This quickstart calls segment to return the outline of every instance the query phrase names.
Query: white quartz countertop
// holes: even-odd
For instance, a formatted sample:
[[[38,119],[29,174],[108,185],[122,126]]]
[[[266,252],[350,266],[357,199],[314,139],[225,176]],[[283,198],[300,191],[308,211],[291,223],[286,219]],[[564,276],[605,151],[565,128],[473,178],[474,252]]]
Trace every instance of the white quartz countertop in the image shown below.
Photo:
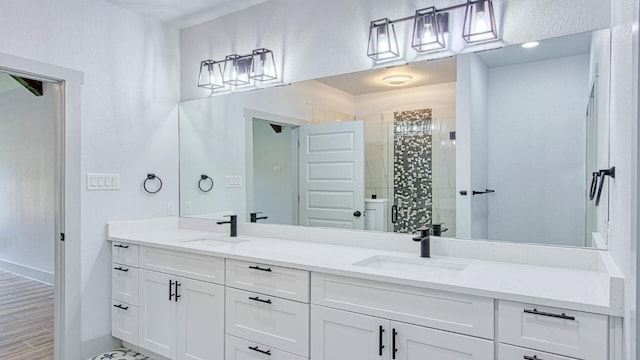
[[[622,317],[622,308],[613,300],[623,294],[612,294],[611,285],[613,275],[606,271],[584,270],[457,257],[435,256],[428,258],[420,258],[418,253],[375,249],[314,242],[239,235],[235,240],[242,241],[235,243],[217,242],[213,245],[196,239],[204,238],[230,240],[227,234],[215,232],[186,229],[170,229],[135,231],[113,231],[109,230],[108,240],[221,257],[332,274],[453,292],[576,310]],[[425,271],[412,271],[393,269],[385,269],[353,265],[373,257],[403,261],[413,264],[445,263],[445,268],[442,272],[436,267],[425,266]],[[450,268],[463,268],[450,272]]]

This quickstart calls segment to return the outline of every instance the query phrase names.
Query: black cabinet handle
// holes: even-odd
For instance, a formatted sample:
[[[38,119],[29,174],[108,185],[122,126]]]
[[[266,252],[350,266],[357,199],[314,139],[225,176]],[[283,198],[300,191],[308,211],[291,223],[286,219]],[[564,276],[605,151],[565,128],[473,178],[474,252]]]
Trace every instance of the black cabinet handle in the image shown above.
[[[272,272],[272,269],[270,268],[263,268],[259,266],[249,266],[250,269],[259,270],[259,271]]]
[[[397,223],[398,219],[398,207],[397,205],[393,205],[391,209],[391,220],[393,224]]]
[[[116,267],[114,267],[114,270],[116,270],[124,272],[128,272],[129,270],[128,268]]]
[[[269,299],[263,300],[265,299],[261,299],[257,296],[255,297],[249,297],[250,300],[256,301],[269,304],[272,304],[272,301]]]
[[[382,356],[383,354],[383,350],[385,347],[383,344],[383,334],[385,330],[384,330],[383,326],[379,326],[379,356]]]
[[[485,189],[485,191],[472,191],[472,195],[477,195],[484,194],[495,193],[495,190]]]
[[[248,347],[249,349],[266,355],[271,356],[271,351],[269,350],[262,350],[257,346],[253,347]]]
[[[120,304],[116,304],[118,305],[112,305],[115,307],[126,311],[126,309],[127,311],[129,307],[128,306],[124,306]]]
[[[556,314],[552,313],[538,311],[538,310],[534,308],[533,310],[526,309],[522,310],[526,313],[543,316],[557,318],[575,321],[575,317],[566,315],[565,313],[560,314]]]
[[[129,248],[129,245],[127,245],[115,244],[114,247],[122,248],[125,249]]]
[[[398,350],[396,346],[396,337],[398,334],[398,333],[394,327],[392,330],[392,359],[396,360],[396,354]]]
[[[177,288],[183,284],[181,284],[177,281],[175,281],[175,302],[178,302],[178,298],[182,296],[180,295],[179,294],[179,289]]]
[[[172,280],[170,280],[169,283],[169,301],[171,301],[174,295],[172,291],[172,288],[174,284]]]
[[[362,212],[358,210],[356,210],[353,214],[354,217],[360,217],[362,216]]]
[[[592,179],[590,187],[589,198],[589,200],[593,200],[596,194],[597,190],[598,181],[600,173],[597,171],[593,172],[592,173]]]
[[[533,357],[524,355],[523,360],[542,360],[544,359],[537,357],[535,354]]]

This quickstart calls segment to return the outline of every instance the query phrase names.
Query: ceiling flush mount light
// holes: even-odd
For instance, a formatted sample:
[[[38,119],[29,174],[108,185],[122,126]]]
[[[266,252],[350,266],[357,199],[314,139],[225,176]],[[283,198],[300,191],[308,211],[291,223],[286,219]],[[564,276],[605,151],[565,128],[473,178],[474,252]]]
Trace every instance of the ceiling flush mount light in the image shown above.
[[[418,10],[411,16],[393,20],[386,18],[370,22],[369,32],[368,56],[377,61],[396,58],[400,56],[394,25],[396,23],[410,20],[414,21],[412,40],[412,48],[420,53],[426,53],[447,50],[447,40],[450,35],[449,23],[450,13],[455,10],[465,8],[465,16],[462,37],[467,43],[487,42],[499,39],[492,0],[467,0],[467,2],[439,9],[433,6]]]
[[[277,72],[273,53],[270,49],[260,48],[252,51],[252,53],[247,55],[242,55],[234,54],[226,56],[224,60],[219,61],[209,60],[205,60],[201,61],[198,82],[198,86],[204,88],[212,90],[223,88],[227,85],[234,86],[240,86],[250,84],[252,80],[259,81],[267,81],[277,79]]]
[[[368,56],[375,60],[382,60],[395,58],[399,56],[399,52],[395,29],[393,25],[388,18],[377,20],[370,23],[368,50]]]
[[[415,50],[421,53],[426,52],[438,51],[446,48],[443,24],[440,23],[444,21],[444,14],[448,17],[448,13],[437,13],[435,7],[430,7],[425,9],[417,10],[415,15],[413,35],[412,46]]]
[[[538,46],[539,44],[539,42],[535,41],[531,42],[528,42],[521,45],[524,48],[533,48]]]
[[[463,34],[463,39],[468,43],[474,43],[492,41],[498,39],[497,30],[492,0],[484,0],[474,1],[468,0],[466,5],[465,14]]]
[[[412,82],[413,78],[412,76],[405,74],[392,74],[394,75],[390,75],[383,77],[382,81],[385,85],[392,86],[401,86],[406,85]]]

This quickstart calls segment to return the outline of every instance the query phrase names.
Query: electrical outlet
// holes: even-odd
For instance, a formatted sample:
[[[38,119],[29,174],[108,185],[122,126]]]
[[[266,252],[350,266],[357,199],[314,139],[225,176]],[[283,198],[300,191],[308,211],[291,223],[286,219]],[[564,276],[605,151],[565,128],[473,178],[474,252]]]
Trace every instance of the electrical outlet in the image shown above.
[[[87,184],[87,190],[120,190],[120,174],[110,174],[92,173],[88,173],[86,182]]]
[[[184,204],[184,215],[188,215],[192,214],[192,201],[185,201]]]
[[[167,205],[167,215],[170,216],[175,216],[176,214],[176,206],[175,202],[168,202]]]

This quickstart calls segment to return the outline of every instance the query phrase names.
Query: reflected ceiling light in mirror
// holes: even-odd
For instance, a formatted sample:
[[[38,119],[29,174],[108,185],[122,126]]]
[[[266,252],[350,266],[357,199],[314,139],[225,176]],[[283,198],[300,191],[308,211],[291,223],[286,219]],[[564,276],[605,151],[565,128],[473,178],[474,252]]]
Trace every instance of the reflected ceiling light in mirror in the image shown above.
[[[219,88],[223,88],[224,86],[221,67],[219,62],[212,60],[203,60],[201,63],[198,84],[199,87],[205,88],[213,90]]]
[[[532,42],[528,42],[521,45],[522,47],[527,49],[536,47],[540,44],[539,43],[538,41],[534,41]]]
[[[277,79],[277,74],[276,70],[275,63],[272,51],[264,48],[253,50],[251,67],[250,78],[261,81],[272,80]]]
[[[395,58],[399,56],[398,44],[394,26],[388,18],[377,20],[370,23],[368,51],[368,56],[375,60],[383,60]]]
[[[393,75],[388,75],[382,78],[382,81],[385,85],[397,87],[406,85],[412,82],[413,78],[411,75],[405,74],[391,74]]]
[[[438,51],[446,48],[443,24],[440,23],[444,21],[444,13],[437,13],[435,7],[431,7],[420,10],[417,10],[415,15],[412,45],[413,48],[420,53]]]
[[[251,56],[241,56],[237,54],[227,55],[225,59],[223,74],[223,82],[226,84],[236,86],[249,84],[250,81],[249,76],[252,58]]]
[[[475,43],[491,41],[498,39],[497,30],[493,5],[492,0],[484,0],[474,1],[468,0],[466,5],[463,32],[463,39],[468,43]]]

